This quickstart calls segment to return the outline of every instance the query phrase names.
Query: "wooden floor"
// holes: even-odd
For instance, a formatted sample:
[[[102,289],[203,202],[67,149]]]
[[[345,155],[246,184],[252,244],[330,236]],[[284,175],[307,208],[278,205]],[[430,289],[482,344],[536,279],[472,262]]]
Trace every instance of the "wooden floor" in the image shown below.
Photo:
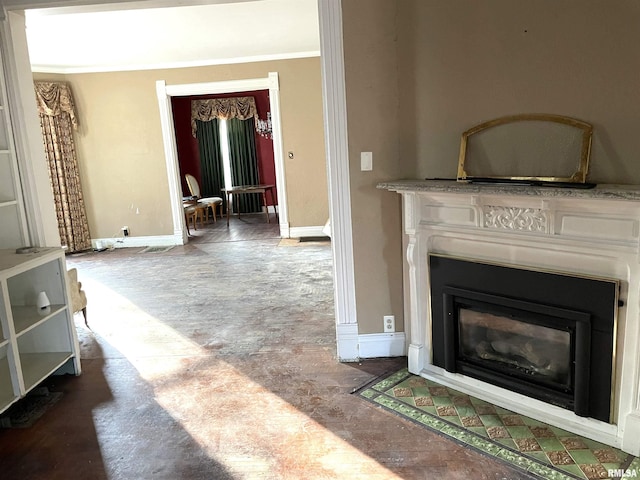
[[[328,242],[299,243],[279,240],[277,224],[264,224],[264,217],[233,219],[229,231],[223,221],[199,230],[188,245],[162,252],[131,248],[69,256],[68,266],[77,268],[88,297],[89,331],[79,315],[75,317],[83,356],[83,374],[77,377],[54,377],[47,383],[51,390],[63,392],[62,399],[29,429],[0,429],[0,479],[168,479],[519,479],[511,468],[402,419],[351,394],[353,390],[406,364],[405,358],[368,360],[357,363],[337,362],[331,270],[331,250]]]

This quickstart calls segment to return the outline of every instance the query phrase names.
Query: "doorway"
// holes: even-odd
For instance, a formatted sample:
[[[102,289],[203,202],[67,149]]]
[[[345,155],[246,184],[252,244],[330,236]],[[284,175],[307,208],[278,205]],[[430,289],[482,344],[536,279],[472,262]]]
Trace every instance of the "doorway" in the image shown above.
[[[226,211],[226,195],[222,189],[228,189],[236,185],[273,185],[266,194],[266,200],[259,194],[241,196],[233,203],[231,211],[237,213],[240,206],[240,213],[263,213],[265,204],[275,219],[277,201],[275,190],[276,177],[271,126],[270,117],[268,89],[259,91],[212,95],[171,97],[179,165],[184,197],[190,197],[191,191],[185,179],[186,174],[192,175],[198,183],[201,197],[219,197],[223,199],[222,214]]]
[[[276,191],[278,203],[280,237],[285,238],[290,238],[289,230],[286,185],[284,179],[284,163],[282,143],[278,72],[269,72],[268,76],[263,78],[192,84],[169,85],[163,80],[156,81],[156,89],[159,106],[166,163],[174,231],[174,235],[182,237],[183,243],[187,243],[187,232],[183,214],[182,199],[182,190],[171,101],[171,97],[178,96],[190,96],[268,90],[272,124],[273,149],[276,179]]]

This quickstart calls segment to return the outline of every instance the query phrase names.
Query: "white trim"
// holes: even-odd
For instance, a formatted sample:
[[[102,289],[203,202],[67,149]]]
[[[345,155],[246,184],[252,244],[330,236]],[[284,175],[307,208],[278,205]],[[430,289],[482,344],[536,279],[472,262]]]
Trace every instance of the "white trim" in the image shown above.
[[[184,96],[212,94],[229,93],[246,91],[272,89],[279,92],[279,87],[277,81],[277,77],[275,77],[275,85],[272,77],[259,78],[232,80],[213,82],[209,82],[188,84],[166,85],[166,92],[168,96]]]
[[[181,0],[177,3],[176,0],[113,0],[105,2],[105,0],[4,0],[2,2],[7,10],[24,9],[42,9],[39,13],[40,16],[63,14],[97,12],[107,12],[117,10],[143,9],[184,6],[206,5],[220,3],[233,3],[250,2],[256,0]]]
[[[159,106],[163,141],[168,179],[169,194],[172,213],[173,227],[174,234],[182,238],[182,244],[187,243],[187,234],[184,215],[184,210],[182,204],[181,184],[175,140],[175,133],[170,98],[166,93],[166,83],[162,80],[156,82],[156,90]]]
[[[623,434],[621,447],[624,451],[636,456],[640,455],[640,414],[636,411],[627,415],[623,428]]]
[[[279,225],[280,227],[280,237],[283,238],[289,238],[291,237],[290,232],[290,226],[288,222],[283,222],[281,218]]]
[[[308,226],[306,227],[291,227],[289,233],[290,233],[290,237],[294,238],[313,237],[325,237],[327,236],[324,231],[324,226]]]
[[[360,358],[374,358],[406,356],[406,340],[404,331],[394,333],[363,334],[358,336],[359,350],[359,354]]]
[[[337,350],[338,358],[341,362],[357,362],[359,359],[359,350],[358,327],[355,323],[345,323],[341,324],[336,324]]]
[[[282,142],[280,105],[279,98],[279,85],[277,72],[269,72],[268,77],[260,78],[191,84],[167,85],[164,80],[157,81],[156,85],[165,151],[174,229],[174,235],[181,235],[186,240],[186,229],[182,207],[181,188],[178,165],[178,159],[170,97],[237,92],[269,89],[272,119],[275,168],[276,174],[276,190],[278,198],[278,206],[281,237],[288,238],[289,234],[289,229],[287,209],[287,200]]]
[[[332,233],[332,240],[334,268],[334,288],[335,306],[338,340],[338,357],[343,361],[353,357],[353,350],[350,337],[354,329],[357,333],[357,319],[355,293],[355,277],[353,261],[353,248],[350,201],[350,187],[345,78],[342,36],[341,0],[318,0],[320,33],[324,113],[330,210]],[[348,338],[341,338],[342,334],[348,334]],[[350,325],[348,329],[340,327]]]
[[[60,239],[53,197],[42,139],[42,135],[33,88],[33,75],[30,69],[24,13],[8,11],[2,23],[2,52],[11,122],[8,133],[12,133],[14,142],[22,187],[23,203],[31,245],[39,246],[60,247]]]
[[[305,51],[282,54],[261,55],[220,59],[203,60],[182,62],[159,63],[155,64],[117,65],[117,64],[99,67],[59,67],[36,65],[32,66],[32,71],[40,73],[63,74],[75,74],[94,73],[117,72],[173,69],[214,66],[271,61],[288,60],[306,58],[311,58],[320,56],[320,51]]]
[[[280,197],[280,192],[286,192],[284,154],[283,152],[281,114],[279,88],[279,80],[277,72],[269,72],[268,76],[270,105],[272,125],[273,150],[275,162],[276,190],[278,197],[278,209],[280,225],[280,236],[283,238],[290,238],[290,233],[288,219],[288,203],[285,197]]]
[[[163,236],[142,236],[118,238],[109,237],[107,238],[94,238],[91,240],[92,246],[95,250],[99,243],[105,248],[118,248],[141,247],[161,247],[182,245],[185,243],[180,235],[165,235]]]

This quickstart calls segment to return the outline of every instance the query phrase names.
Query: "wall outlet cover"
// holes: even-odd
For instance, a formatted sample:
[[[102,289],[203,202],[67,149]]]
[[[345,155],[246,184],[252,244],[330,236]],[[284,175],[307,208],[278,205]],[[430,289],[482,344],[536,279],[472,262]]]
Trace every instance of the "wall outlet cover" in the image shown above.
[[[387,333],[391,333],[395,332],[395,317],[392,315],[387,315],[383,317],[384,332]]]

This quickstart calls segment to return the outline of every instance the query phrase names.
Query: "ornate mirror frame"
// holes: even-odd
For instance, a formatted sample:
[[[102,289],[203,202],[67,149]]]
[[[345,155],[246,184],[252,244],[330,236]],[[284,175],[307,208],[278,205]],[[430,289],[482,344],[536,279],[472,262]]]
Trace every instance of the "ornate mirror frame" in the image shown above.
[[[586,183],[589,164],[593,127],[587,123],[570,117],[550,114],[521,114],[498,118],[482,123],[466,131],[462,135],[458,167],[457,180],[463,182],[469,182],[483,180],[489,181],[493,180],[507,182],[541,182],[564,183]],[[581,148],[580,156],[577,162],[577,170],[567,176],[499,176],[485,175],[481,176],[468,173],[469,161],[467,154],[468,143],[471,136],[488,129],[497,127],[516,122],[524,121],[552,122],[570,126],[582,131]]]

